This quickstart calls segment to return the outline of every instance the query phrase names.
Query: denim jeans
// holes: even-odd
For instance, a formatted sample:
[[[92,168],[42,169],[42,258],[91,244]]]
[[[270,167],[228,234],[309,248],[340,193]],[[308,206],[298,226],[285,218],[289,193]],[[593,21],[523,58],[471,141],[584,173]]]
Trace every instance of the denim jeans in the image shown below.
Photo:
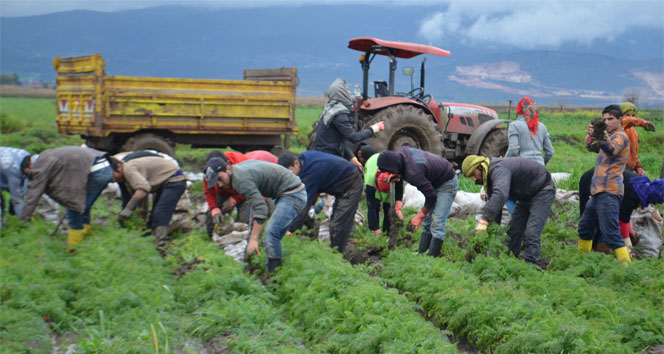
[[[525,247],[524,258],[528,263],[535,263],[539,260],[542,231],[547,221],[555,196],[555,189],[550,189],[546,190],[541,190],[533,197],[529,200],[517,200],[509,225],[507,233],[509,237],[508,247],[510,252],[519,257],[522,247],[522,243]]]
[[[83,229],[83,225],[91,223],[90,211],[94,203],[108,184],[113,180],[112,168],[109,166],[90,173],[89,172],[86,187],[86,200],[84,212],[80,213],[69,209],[66,212],[69,228],[78,230]]]
[[[458,190],[458,179],[456,174],[452,179],[444,183],[436,189],[437,197],[436,205],[425,218],[422,223],[422,233],[430,233],[435,238],[441,240],[445,240],[446,228],[446,221],[449,215],[456,194]]]
[[[586,240],[593,240],[597,229],[600,230],[602,239],[610,249],[614,250],[626,246],[620,234],[618,222],[619,216],[619,210],[622,198],[618,195],[604,192],[592,196],[586,205],[578,226],[579,238]]]
[[[172,215],[180,198],[186,189],[186,181],[179,181],[175,182],[166,183],[154,194],[153,205],[147,225],[148,228],[154,229],[160,226],[168,226]]]
[[[281,241],[290,225],[304,208],[307,201],[307,194],[305,189],[301,189],[303,190],[290,194],[283,195],[275,201],[275,208],[269,220],[265,230],[265,247],[267,258],[278,259],[282,259],[282,250]]]

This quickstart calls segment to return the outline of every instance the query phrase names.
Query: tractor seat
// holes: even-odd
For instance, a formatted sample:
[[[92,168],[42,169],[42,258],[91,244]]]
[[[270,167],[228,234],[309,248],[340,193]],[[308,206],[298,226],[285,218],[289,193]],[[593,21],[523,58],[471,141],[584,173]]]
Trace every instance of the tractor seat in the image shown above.
[[[375,97],[384,97],[389,96],[388,86],[386,81],[374,81]]]

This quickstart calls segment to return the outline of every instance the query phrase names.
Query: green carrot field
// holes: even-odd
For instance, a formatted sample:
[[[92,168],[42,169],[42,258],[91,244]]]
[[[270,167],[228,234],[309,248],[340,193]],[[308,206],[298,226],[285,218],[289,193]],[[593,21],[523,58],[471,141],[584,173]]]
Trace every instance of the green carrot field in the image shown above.
[[[454,353],[649,353],[664,349],[664,262],[660,259],[634,259],[630,266],[622,267],[613,256],[596,253],[578,255],[576,226],[579,219],[578,204],[556,201],[542,237],[541,254],[546,270],[506,255],[506,228],[491,224],[487,233],[474,235],[475,218],[449,220],[441,259],[416,254],[420,233],[399,232],[400,242],[395,250],[389,250],[387,235],[378,236],[369,232],[367,226],[357,227],[348,246],[353,262],[309,237],[311,229],[284,238],[284,265],[274,276],[264,273],[264,255],[247,267],[239,264],[208,239],[204,229],[176,234],[166,257],[161,257],[138,220],[121,229],[115,217],[120,210],[120,201],[101,197],[92,210],[99,223],[73,254],[66,253],[66,234],[62,232],[50,237],[55,225],[35,217],[32,223],[19,223],[15,217],[5,217],[0,236],[0,353],[65,353],[69,347],[80,353]],[[0,145],[24,148],[33,153],[57,146],[83,143],[79,137],[58,135],[55,124],[55,105],[52,99],[4,98],[0,98],[1,130]],[[588,121],[601,114],[601,110],[540,114],[554,140],[555,156],[548,166],[551,172],[570,172],[573,178],[558,185],[560,189],[577,189],[580,175],[593,166],[596,155],[585,151],[583,139]],[[656,123],[657,132],[647,132],[640,128],[640,158],[650,178],[659,178],[664,140],[663,111],[644,111],[638,115]],[[323,107],[298,107],[296,114],[301,133],[292,139],[295,152],[304,149],[306,137]],[[200,165],[209,150],[177,146],[177,157],[188,166]],[[479,188],[463,176],[460,181],[461,190],[476,192]],[[416,209],[404,210],[406,221],[416,213]],[[201,194],[203,189],[195,184],[189,192]],[[367,211],[363,201],[359,210]]]

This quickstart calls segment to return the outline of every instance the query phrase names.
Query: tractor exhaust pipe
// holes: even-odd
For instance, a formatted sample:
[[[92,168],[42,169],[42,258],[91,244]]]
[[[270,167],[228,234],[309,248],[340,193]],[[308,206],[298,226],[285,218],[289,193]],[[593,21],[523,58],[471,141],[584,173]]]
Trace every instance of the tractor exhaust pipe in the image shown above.
[[[425,66],[426,58],[427,57],[423,58],[421,65],[421,70],[420,85],[422,94],[424,94],[425,80]]]

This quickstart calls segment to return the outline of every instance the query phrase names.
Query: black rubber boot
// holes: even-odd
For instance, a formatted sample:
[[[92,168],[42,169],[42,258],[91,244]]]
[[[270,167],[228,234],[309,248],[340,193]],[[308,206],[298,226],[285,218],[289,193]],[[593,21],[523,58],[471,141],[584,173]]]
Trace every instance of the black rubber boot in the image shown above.
[[[421,236],[418,253],[421,254],[425,253],[429,248],[431,241],[432,237],[433,236],[429,233],[422,232]]]
[[[432,238],[429,253],[429,255],[435,258],[436,258],[441,256],[441,249],[444,241],[436,238]]]
[[[267,272],[270,273],[274,273],[277,267],[280,267],[282,264],[282,260],[278,258],[268,258],[267,265]]]
[[[157,251],[163,256],[167,255],[166,254],[166,246],[168,239],[168,227],[166,226],[159,226],[154,229],[153,233],[154,233],[155,242]]]

